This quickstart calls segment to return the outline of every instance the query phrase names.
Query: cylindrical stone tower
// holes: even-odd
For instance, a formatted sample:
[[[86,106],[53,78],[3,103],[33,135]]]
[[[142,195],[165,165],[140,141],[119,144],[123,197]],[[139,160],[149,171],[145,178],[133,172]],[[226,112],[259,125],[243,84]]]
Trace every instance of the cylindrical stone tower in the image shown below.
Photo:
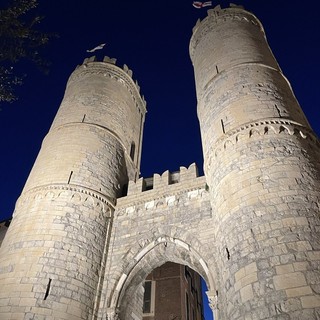
[[[106,57],[103,62],[96,62],[93,58],[88,59],[72,73],[67,85],[66,93],[50,130],[43,142],[40,152],[16,206],[12,222],[1,248],[0,261],[0,319],[83,319],[87,320],[92,318],[99,303],[99,293],[103,280],[105,261],[116,198],[121,195],[129,179],[135,181],[139,172],[143,123],[146,111],[144,99],[140,95],[138,86],[132,79],[132,72],[126,66],[122,69],[115,65],[115,60]]]
[[[236,6],[225,9],[218,7],[208,11],[208,16],[195,26],[190,45],[190,53],[194,68],[197,93],[198,109],[205,163],[204,169],[210,191],[215,229],[213,251],[216,260],[217,306],[218,318],[223,320],[240,319],[292,319],[309,320],[318,318],[320,305],[320,212],[320,153],[319,142],[310,127],[292,91],[290,84],[281,71],[267,43],[262,25],[254,15]]]

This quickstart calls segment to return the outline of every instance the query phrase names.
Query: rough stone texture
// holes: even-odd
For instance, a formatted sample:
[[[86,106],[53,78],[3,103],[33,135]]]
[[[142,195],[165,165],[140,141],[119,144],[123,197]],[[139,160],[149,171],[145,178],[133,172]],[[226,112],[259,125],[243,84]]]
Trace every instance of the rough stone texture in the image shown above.
[[[237,7],[224,10],[216,9],[208,11],[208,17],[196,25],[190,45],[190,52],[195,72],[199,117],[205,161],[205,173],[210,192],[216,251],[211,253],[217,254],[215,279],[218,292],[218,314],[221,319],[294,319],[299,315],[300,319],[318,319],[320,292],[314,289],[319,282],[319,244],[320,156],[319,143],[308,124],[287,80],[283,75],[267,44],[262,26],[253,15]]]
[[[63,101],[17,204],[12,222],[1,247],[0,266],[0,319],[111,319],[115,320],[142,319],[143,281],[152,270],[168,261],[187,265],[204,277],[208,287],[207,294],[216,319],[231,320],[294,319],[307,320],[320,318],[320,144],[309,125],[293,93],[289,83],[282,73],[266,41],[262,26],[255,16],[236,6],[226,9],[217,8],[208,11],[208,17],[195,26],[190,44],[190,54],[194,66],[198,101],[198,110],[204,154],[205,177],[198,177],[195,164],[174,173],[166,172],[146,179],[138,178],[145,104],[127,66],[120,70],[109,57],[103,63],[88,59],[71,75]],[[122,196],[127,183],[128,194]]]
[[[101,63],[90,59],[76,69],[69,79],[64,99],[49,132],[44,140],[39,154],[16,206],[11,225],[1,246],[0,279],[0,319],[89,319],[94,315],[102,282],[107,248],[116,200],[121,194],[129,179],[136,179],[139,171],[142,131],[146,104],[140,95],[138,86],[133,82],[130,71],[125,65],[123,69],[116,66],[110,58]]]
[[[144,179],[129,183],[128,196],[118,199],[111,236],[112,258],[108,261],[106,277],[102,292],[102,300],[100,315],[102,320],[104,310],[109,307],[114,309],[119,308],[120,318],[127,319],[127,317],[122,317],[126,312],[126,305],[130,303],[141,283],[152,270],[167,261],[171,261],[187,265],[196,271],[206,279],[207,283],[213,283],[209,273],[206,261],[212,260],[210,245],[212,241],[213,227],[208,225],[212,219],[209,196],[206,186],[205,177],[197,177],[197,171],[195,165],[191,165],[188,169],[181,167],[179,173],[170,174],[166,172],[161,176],[157,175],[153,177],[152,189],[143,191]],[[138,308],[142,309],[142,303]]]

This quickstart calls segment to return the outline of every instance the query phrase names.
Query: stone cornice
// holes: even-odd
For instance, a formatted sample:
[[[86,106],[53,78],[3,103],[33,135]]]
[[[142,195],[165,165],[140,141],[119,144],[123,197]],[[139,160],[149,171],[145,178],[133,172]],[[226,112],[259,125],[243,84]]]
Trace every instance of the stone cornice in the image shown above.
[[[68,194],[70,200],[79,203],[84,203],[89,204],[95,207],[100,206],[101,210],[105,212],[115,209],[116,200],[94,190],[81,186],[70,184],[60,184],[52,184],[39,186],[23,192],[17,202],[17,207],[21,206],[27,201],[31,199],[35,200],[47,198],[48,199],[56,199],[63,195]]]
[[[137,211],[143,210],[144,212],[149,210],[153,210],[158,208],[171,207],[182,203],[180,200],[181,196],[185,195],[189,201],[194,200],[206,197],[206,195],[209,195],[207,188],[205,177],[204,176],[199,178],[195,181],[193,185],[189,183],[187,185],[181,184],[176,184],[169,186],[164,190],[150,190],[146,191],[136,194],[118,199],[116,211],[117,215],[129,215]],[[182,204],[186,205],[185,200]]]
[[[130,156],[128,151],[126,147],[123,143],[121,139],[118,134],[106,127],[95,123],[85,122],[71,122],[73,123],[68,123],[57,126],[50,129],[49,133],[52,132],[57,131],[63,128],[75,126],[79,125],[80,126],[86,125],[89,126],[94,127],[101,130],[106,132],[115,138],[121,146],[123,150],[127,164],[130,163],[130,164],[136,173],[137,169],[135,166],[135,164]],[[44,141],[47,137],[47,135],[44,139]]]
[[[217,140],[210,150],[206,151],[212,155],[209,159],[213,159],[217,157],[219,153],[224,151],[232,147],[236,144],[243,139],[249,139],[253,136],[257,135],[262,136],[271,134],[278,135],[288,135],[292,136],[295,135],[303,139],[309,140],[316,145],[320,147],[320,142],[311,129],[307,128],[296,122],[291,120],[282,119],[275,118],[266,119],[247,123],[234,129],[227,132]]]

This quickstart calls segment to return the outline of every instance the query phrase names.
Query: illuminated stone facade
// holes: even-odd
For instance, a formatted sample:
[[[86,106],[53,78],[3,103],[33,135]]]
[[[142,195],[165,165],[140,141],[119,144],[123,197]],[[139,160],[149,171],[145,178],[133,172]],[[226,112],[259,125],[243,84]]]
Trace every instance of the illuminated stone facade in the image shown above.
[[[173,173],[168,172],[145,179],[138,177],[142,142],[142,131],[146,109],[143,99],[129,69],[116,67],[114,60],[107,58],[101,63],[89,58],[73,72],[69,80],[64,98],[17,204],[10,227],[2,244],[0,255],[0,319],[69,319],[142,319],[143,283],[151,271],[169,261],[189,266],[203,277],[208,287],[207,295],[216,320],[298,319],[302,320],[319,319],[320,312],[320,143],[308,123],[292,91],[290,84],[281,71],[266,41],[263,27],[254,15],[235,5],[223,10],[219,6],[208,11],[208,16],[194,27],[190,45],[190,54],[194,68],[204,159],[205,176],[199,177],[195,164]]]

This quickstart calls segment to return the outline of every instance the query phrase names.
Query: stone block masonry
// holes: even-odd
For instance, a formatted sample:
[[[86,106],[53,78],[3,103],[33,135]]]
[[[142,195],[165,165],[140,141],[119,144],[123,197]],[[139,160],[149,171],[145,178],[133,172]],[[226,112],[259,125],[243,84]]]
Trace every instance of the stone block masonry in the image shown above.
[[[121,195],[129,179],[135,179],[139,171],[141,151],[142,128],[146,111],[144,99],[140,96],[139,88],[131,78],[132,73],[126,66],[122,69],[115,65],[114,60],[107,58],[102,62],[96,62],[94,58],[85,61],[83,65],[77,67],[68,82],[65,95],[51,128],[44,140],[39,154],[16,206],[11,225],[1,246],[0,279],[0,319],[88,319],[94,316],[99,285],[103,276],[106,253],[117,198]]]
[[[142,135],[146,104],[128,66],[119,69],[114,59],[106,57],[102,63],[89,58],[70,75],[64,98],[16,206],[12,221],[1,246],[0,257],[0,319],[93,320],[123,320],[142,319],[143,283],[147,275],[154,269],[169,261],[188,266],[200,274],[207,284],[209,302],[216,320],[305,320],[320,319],[320,143],[310,127],[293,93],[289,82],[282,73],[268,45],[262,25],[254,15],[235,5],[227,9],[215,8],[208,11],[208,16],[194,27],[190,45],[190,55],[194,68],[204,159],[205,176],[199,177],[195,163],[176,172],[166,172],[147,178],[139,177]],[[6,226],[0,225],[0,233],[5,234]]]
[[[190,52],[194,67],[197,88],[198,110],[205,161],[205,173],[210,192],[215,230],[217,253],[222,258],[216,259],[218,276],[215,277],[219,294],[218,305],[223,304],[218,312],[220,319],[317,319],[319,292],[316,278],[320,279],[318,258],[311,259],[318,250],[319,236],[319,207],[320,185],[319,142],[306,120],[287,80],[282,73],[266,41],[262,26],[255,16],[237,7],[222,10],[218,7],[208,12],[208,17],[196,25],[190,45]]]

